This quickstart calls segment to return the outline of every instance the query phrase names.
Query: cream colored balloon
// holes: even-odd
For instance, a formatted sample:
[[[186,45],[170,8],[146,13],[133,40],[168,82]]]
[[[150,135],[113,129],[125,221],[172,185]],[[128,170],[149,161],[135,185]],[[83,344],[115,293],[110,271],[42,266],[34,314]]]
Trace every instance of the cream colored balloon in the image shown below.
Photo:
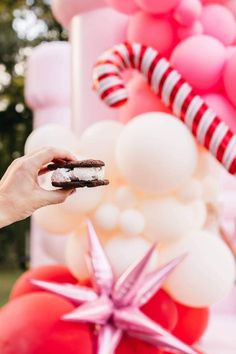
[[[144,216],[145,222],[145,228],[144,233],[147,238],[152,241],[172,241],[184,237],[189,231],[200,229],[204,224],[206,216],[206,211],[205,206],[202,202],[185,204],[182,203],[173,197],[168,197],[164,198],[160,198],[155,200],[144,201],[140,208],[140,209]]]
[[[79,148],[78,150],[80,154],[86,155],[89,158],[99,159],[105,162],[106,166],[106,174],[108,175],[116,173],[117,170],[115,158],[115,151],[117,140],[122,131],[124,126],[120,123],[115,121],[109,120],[105,120],[94,124],[85,130],[80,139]]]
[[[61,205],[53,205],[47,206],[37,210],[34,214],[34,219],[37,224],[45,230],[51,233],[60,234],[64,234],[69,233],[79,226],[81,222],[81,218],[78,214],[66,213],[61,207]]]
[[[173,272],[168,278],[164,286],[164,288],[175,300],[188,306],[197,307],[202,307],[209,306],[223,299],[230,291],[233,287],[235,279],[235,263],[234,258],[231,252],[224,242],[218,236],[205,231],[200,231],[191,234],[189,237],[182,239],[160,251],[160,263],[163,264],[180,255],[186,253],[186,257],[178,267]]]
[[[151,112],[139,116],[129,122],[125,127],[119,137],[117,145],[116,154],[117,163],[120,171],[124,178],[132,185],[138,189],[151,195],[156,194],[172,192],[186,183],[193,174],[197,165],[198,154],[194,139],[184,124],[171,115],[163,113]]]
[[[43,249],[46,254],[50,256],[53,260],[61,264],[65,264],[65,249],[68,239],[69,236],[70,238],[70,234],[66,235],[60,235],[43,232],[41,238],[41,244]]]
[[[85,257],[88,251],[88,246],[87,237],[86,233],[84,234],[77,234],[71,235],[68,239],[65,251],[65,254],[66,264],[73,275],[79,280],[85,280],[89,278],[89,275]]]
[[[66,150],[74,152],[78,149],[78,141],[75,135],[68,129],[60,125],[56,124],[48,124],[40,127],[34,130],[29,136],[26,141],[25,146],[25,154],[31,153],[41,148],[48,147],[48,146]]]
[[[113,268],[114,272],[117,277],[121,275],[129,266],[139,260],[148,250],[152,244],[147,241],[141,237],[136,237],[127,239],[121,236],[117,236],[112,238],[106,243],[105,248],[107,254],[109,258]],[[151,271],[157,267],[158,258],[157,251],[153,256],[150,262],[149,270]]]

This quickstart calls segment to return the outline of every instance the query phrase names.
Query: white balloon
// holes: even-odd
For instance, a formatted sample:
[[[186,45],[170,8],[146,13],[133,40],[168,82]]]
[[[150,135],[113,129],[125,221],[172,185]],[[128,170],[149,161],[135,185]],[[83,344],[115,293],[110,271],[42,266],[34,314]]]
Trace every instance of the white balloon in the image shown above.
[[[205,221],[206,215],[205,207],[203,203],[199,203],[184,204],[173,197],[167,197],[154,200],[144,201],[140,208],[140,209],[144,216],[146,224],[144,232],[147,238],[152,241],[173,241],[185,236],[189,231],[200,229]],[[198,214],[196,218],[196,210]]]
[[[88,251],[88,245],[87,240],[86,233],[84,234],[74,234],[69,237],[67,243],[65,253],[66,263],[70,271],[74,276],[80,280],[85,280],[89,278],[89,274],[86,262],[86,258],[85,257]]]
[[[198,164],[196,169],[195,174],[196,177],[201,179],[205,177],[210,175],[216,178],[219,177],[222,173],[223,169],[221,165],[206,149],[202,148],[199,151],[199,153]]]
[[[117,140],[122,131],[124,126],[120,123],[115,121],[109,120],[105,120],[94,124],[85,130],[80,139],[79,150],[80,153],[85,155],[90,158],[99,159],[105,162],[106,166],[106,171],[108,174],[116,172],[115,157],[115,151]]]
[[[207,176],[202,180],[203,192],[203,198],[206,203],[216,203],[219,201],[220,191],[220,183],[219,179],[215,178],[211,176]]]
[[[121,209],[130,208],[131,208],[137,205],[138,203],[138,201],[134,193],[129,186],[122,186],[118,188],[117,189],[115,193],[115,202]]]
[[[69,151],[76,151],[78,147],[78,141],[75,135],[68,129],[60,125],[56,124],[48,124],[40,127],[34,130],[29,136],[26,141],[25,146],[25,154],[33,153],[35,151],[41,148],[48,147],[52,147],[62,149]]]
[[[145,219],[143,215],[139,210],[133,208],[131,209],[127,209],[123,211],[120,215],[119,225],[124,234],[127,235],[125,234],[136,236],[140,234],[144,231],[145,223]]]
[[[116,152],[117,163],[121,173],[129,183],[140,190],[149,194],[157,194],[171,192],[185,184],[193,174],[196,168],[198,155],[194,139],[184,124],[169,114],[156,113],[147,113],[139,116],[129,122],[122,131],[118,140]]]
[[[195,178],[193,178],[190,180],[183,186],[179,189],[177,191],[177,195],[180,200],[184,202],[189,202],[195,199],[197,199],[201,198],[203,194],[203,190],[201,182]]]
[[[57,262],[63,264],[65,263],[65,248],[68,240],[69,234],[65,235],[58,235],[45,232],[43,232],[41,236],[41,244],[44,251],[44,252]]]
[[[69,196],[66,200],[61,206],[62,210],[64,210],[68,213],[73,213],[77,214],[82,213],[86,213],[91,211],[94,210],[101,201],[106,188],[102,187],[98,187],[96,188],[80,188],[76,189],[76,192]]]
[[[217,236],[206,231],[193,232],[190,236],[170,245],[164,249],[160,249],[160,263],[163,264],[182,254],[187,253],[186,257],[178,267],[173,272],[168,278],[164,286],[165,289],[175,300],[188,306],[197,307],[204,307],[209,306],[223,299],[233,287],[235,279],[235,263],[234,258],[231,252],[222,240]]]
[[[95,219],[98,226],[105,230],[112,230],[116,228],[117,227],[120,213],[120,211],[115,204],[111,203],[105,203],[100,205],[97,209],[95,213]]]
[[[61,205],[52,205],[41,208],[37,210],[34,214],[34,218],[35,222],[45,230],[51,233],[60,234],[64,234],[69,233],[77,227],[78,227],[81,221],[81,217],[77,214],[78,215],[67,213],[61,209]]]
[[[107,254],[113,267],[114,273],[117,277],[121,275],[130,265],[138,261],[148,250],[152,244],[145,240],[141,237],[136,237],[128,239],[118,236],[112,238],[106,243],[105,248]],[[149,271],[154,270],[157,266],[158,260],[157,251],[153,256],[150,262]]]

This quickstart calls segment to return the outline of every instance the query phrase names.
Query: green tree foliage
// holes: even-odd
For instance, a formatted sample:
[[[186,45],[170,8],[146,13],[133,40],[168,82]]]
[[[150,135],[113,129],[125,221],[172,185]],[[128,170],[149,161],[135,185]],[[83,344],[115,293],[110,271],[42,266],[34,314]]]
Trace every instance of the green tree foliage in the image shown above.
[[[27,107],[24,101],[24,77],[27,58],[34,47],[43,41],[62,40],[66,39],[66,33],[54,19],[49,5],[49,1],[35,0],[1,0],[0,3],[0,179],[3,174],[12,160],[22,155],[25,141],[32,129],[32,113]],[[0,230],[0,266],[5,265],[18,266],[24,264],[28,253],[27,249],[29,230],[29,219],[6,228]]]

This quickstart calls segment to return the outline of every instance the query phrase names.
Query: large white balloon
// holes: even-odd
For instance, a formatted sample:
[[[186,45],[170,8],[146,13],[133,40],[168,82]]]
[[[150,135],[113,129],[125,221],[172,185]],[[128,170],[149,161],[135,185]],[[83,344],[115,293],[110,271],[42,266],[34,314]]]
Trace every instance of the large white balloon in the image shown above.
[[[99,187],[95,188],[82,188],[76,189],[76,192],[69,196],[63,204],[61,204],[61,209],[66,211],[68,213],[74,213],[78,214],[85,213],[89,212],[96,208],[99,203],[101,202],[103,195],[105,191],[105,187]]]
[[[187,253],[186,257],[173,273],[168,278],[164,287],[167,292],[177,301],[186,305],[194,307],[202,307],[209,306],[223,299],[233,287],[235,279],[235,263],[234,258],[231,252],[222,240],[217,236],[206,231],[200,231],[194,233],[190,236],[165,248],[160,251],[160,263],[163,264],[169,261],[175,257]]]
[[[107,254],[111,262],[114,272],[117,277],[121,275],[129,266],[139,260],[148,250],[152,246],[149,242],[140,237],[136,237],[128,239],[120,236],[112,238],[106,243],[105,248]],[[149,270],[151,271],[157,267],[158,257],[156,252],[150,262]]]
[[[78,149],[78,142],[76,136],[68,129],[60,125],[56,124],[48,124],[40,127],[36,129],[31,133],[27,139],[25,146],[25,154],[31,153],[41,148],[51,146],[49,147],[53,147],[63,149],[74,152]]]
[[[61,207],[61,205],[52,205],[41,208],[37,210],[34,214],[34,219],[36,223],[48,232],[58,234],[65,234],[70,232],[78,227],[81,221],[81,216],[78,214],[66,213]]]
[[[163,113],[146,113],[130,121],[123,130],[118,140],[116,155],[118,166],[122,175],[126,178],[126,180],[140,190],[153,195],[161,193],[170,192],[185,184],[194,172],[197,164],[197,157],[198,155],[194,139],[184,124],[171,115]]]
[[[85,280],[89,278],[89,275],[85,257],[88,251],[88,244],[86,235],[86,231],[85,233],[71,235],[68,239],[65,252],[66,263],[69,269],[74,276],[80,280]]]
[[[51,257],[52,259],[61,264],[65,264],[65,249],[69,235],[58,235],[45,232],[43,232],[41,236],[41,244],[43,249],[45,253]]]
[[[144,201],[140,209],[141,209],[145,219],[145,228],[144,232],[145,236],[152,241],[173,241],[185,236],[189,231],[201,229],[206,219],[206,208],[203,202],[199,201],[187,204],[183,204],[173,197],[167,197],[154,200]]]
[[[114,174],[116,170],[115,159],[115,151],[117,140],[122,131],[124,126],[120,123],[116,121],[106,120],[94,124],[85,130],[80,139],[79,149],[79,153],[88,157],[88,158],[92,158],[99,159],[105,162],[106,166],[106,171],[108,174]]]

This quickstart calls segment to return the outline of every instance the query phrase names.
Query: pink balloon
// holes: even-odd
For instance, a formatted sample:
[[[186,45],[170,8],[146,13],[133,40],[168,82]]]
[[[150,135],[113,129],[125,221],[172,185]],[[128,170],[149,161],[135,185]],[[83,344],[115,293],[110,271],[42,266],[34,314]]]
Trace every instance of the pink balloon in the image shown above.
[[[197,20],[193,22],[192,25],[185,27],[187,26],[181,26],[178,30],[178,35],[181,40],[185,39],[189,37],[203,34],[203,27],[201,22]]]
[[[157,14],[167,13],[168,12],[175,8],[180,1],[181,0],[136,0],[136,2],[141,8],[142,9],[147,12]]]
[[[55,17],[63,26],[68,27],[70,23],[73,16],[80,14],[80,13],[89,11],[105,6],[105,4],[104,0],[52,0],[52,10]]]
[[[27,103],[31,108],[36,109],[44,108],[52,106],[69,106],[71,99],[71,79],[70,72],[71,68],[70,64],[71,60],[71,54],[69,42],[51,42],[49,43],[44,43],[35,48],[29,58],[27,69],[25,91],[25,96]]]
[[[204,33],[212,36],[216,38],[221,41],[225,45],[229,45],[233,43],[235,39],[236,33],[236,29],[235,20],[233,15],[228,9],[221,5],[213,4],[204,7],[202,14],[201,19],[204,29]]]
[[[131,14],[135,12],[139,9],[134,0],[105,0],[108,5],[112,7],[116,10],[121,12],[125,14]]]
[[[126,123],[133,118],[143,113],[157,111],[171,113],[164,105],[160,99],[151,91],[150,87],[146,81],[141,75],[137,75],[131,80],[127,86],[129,91],[129,100],[125,105],[121,107],[120,112],[120,120],[124,123]]]
[[[163,54],[166,54],[170,52],[174,46],[175,42],[174,31],[171,23],[169,20],[151,15],[144,12],[138,12],[130,18],[127,35],[129,41],[134,42],[139,42],[146,45],[151,46],[158,50]]]
[[[232,130],[236,133],[236,110],[232,105],[227,98],[220,94],[208,94],[203,96],[203,97],[208,105],[227,123]]]
[[[221,76],[225,62],[226,56],[226,51],[221,42],[209,36],[203,35],[191,37],[180,43],[174,50],[171,57],[171,63],[183,76],[191,85],[200,91],[206,92],[208,90],[214,87],[218,82]]]
[[[236,1],[234,0],[228,0],[225,5],[232,13],[236,19]]]
[[[176,20],[181,24],[187,26],[189,26],[196,20],[200,17],[202,10],[202,5],[200,1],[201,0],[182,0],[177,7],[174,14]]]
[[[234,52],[231,56],[227,63],[225,67],[224,74],[224,84],[226,92],[229,98],[236,107],[236,52]]]

